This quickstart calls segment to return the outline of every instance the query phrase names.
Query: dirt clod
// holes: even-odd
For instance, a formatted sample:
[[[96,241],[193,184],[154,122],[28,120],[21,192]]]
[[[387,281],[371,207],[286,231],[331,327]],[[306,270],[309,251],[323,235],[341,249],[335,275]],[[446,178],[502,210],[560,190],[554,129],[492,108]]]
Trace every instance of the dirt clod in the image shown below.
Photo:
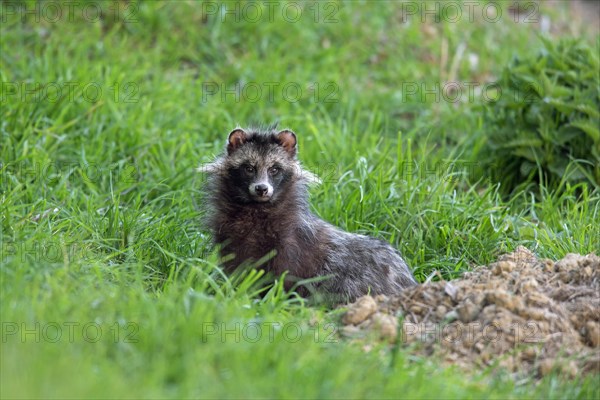
[[[357,300],[344,316],[343,322],[348,325],[349,324],[355,325],[360,323],[366,320],[370,316],[377,310],[377,304],[374,299],[370,296],[363,296]]]
[[[398,326],[396,318],[388,314],[377,312],[370,317],[370,323],[369,327],[377,331],[382,339],[384,339],[392,343],[396,340],[397,336],[397,332]]]
[[[516,374],[543,376],[554,371],[566,376],[576,376],[581,373],[600,373],[600,257],[593,254],[585,256],[570,253],[557,262],[545,259],[540,260],[528,249],[519,246],[513,253],[504,255],[496,262],[464,274],[463,278],[449,282],[431,282],[406,290],[398,297],[378,296],[374,298],[366,296],[347,306],[348,310],[343,319],[342,335],[350,336],[364,341],[381,340],[409,345],[416,354],[424,356],[439,356],[444,362],[471,370],[475,367],[495,366],[507,369]]]

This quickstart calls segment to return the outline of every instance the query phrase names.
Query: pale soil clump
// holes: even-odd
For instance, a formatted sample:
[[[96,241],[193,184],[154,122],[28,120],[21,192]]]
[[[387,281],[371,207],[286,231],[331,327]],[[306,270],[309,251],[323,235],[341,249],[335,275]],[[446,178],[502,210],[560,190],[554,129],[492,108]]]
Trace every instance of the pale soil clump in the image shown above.
[[[360,341],[373,340],[373,336],[409,348],[421,355],[438,357],[447,363],[470,369],[487,366],[497,366],[515,373],[542,376],[556,370],[567,376],[600,371],[600,257],[593,254],[587,256],[568,254],[558,262],[538,258],[526,248],[520,246],[515,252],[503,256],[496,262],[466,273],[461,279],[428,283],[407,289],[398,297],[366,296],[347,306],[348,310],[343,319],[342,334]]]

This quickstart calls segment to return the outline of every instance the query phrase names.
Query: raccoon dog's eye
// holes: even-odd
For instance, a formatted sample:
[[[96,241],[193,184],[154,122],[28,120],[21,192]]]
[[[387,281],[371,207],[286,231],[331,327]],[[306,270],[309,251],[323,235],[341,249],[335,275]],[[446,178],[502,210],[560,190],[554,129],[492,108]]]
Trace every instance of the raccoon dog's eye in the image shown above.
[[[277,167],[271,167],[268,172],[269,172],[269,174],[273,176],[278,174],[279,172],[279,168]]]
[[[255,172],[255,168],[252,166],[249,165],[245,167],[245,171],[250,174],[254,173]]]

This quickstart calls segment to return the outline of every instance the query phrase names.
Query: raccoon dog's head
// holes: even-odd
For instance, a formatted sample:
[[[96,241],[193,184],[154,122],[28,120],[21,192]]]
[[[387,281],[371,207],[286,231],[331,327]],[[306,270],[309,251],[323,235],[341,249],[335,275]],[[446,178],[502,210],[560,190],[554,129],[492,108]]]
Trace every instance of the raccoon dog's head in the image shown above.
[[[291,130],[287,130],[263,132],[236,128],[229,134],[226,147],[226,154],[204,169],[204,171],[219,175],[219,189],[229,198],[240,204],[265,204],[274,203],[290,190],[293,184],[308,182],[315,179],[314,175],[302,170],[296,158],[297,150],[297,141],[296,136]]]

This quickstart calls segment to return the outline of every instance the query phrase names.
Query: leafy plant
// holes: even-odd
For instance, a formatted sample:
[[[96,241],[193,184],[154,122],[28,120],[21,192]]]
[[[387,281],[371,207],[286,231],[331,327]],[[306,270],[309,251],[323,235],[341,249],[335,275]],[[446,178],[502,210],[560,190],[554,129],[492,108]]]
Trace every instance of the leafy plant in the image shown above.
[[[486,166],[493,168],[495,178],[500,182],[503,190],[508,193],[522,184],[545,183],[550,189],[557,190],[562,183],[588,182],[597,187],[600,183],[600,85],[598,51],[577,39],[564,39],[555,44],[543,38],[544,45],[539,55],[521,60],[517,58],[503,71],[502,77],[497,83],[497,98],[486,107],[484,126],[487,140],[484,150]]]

